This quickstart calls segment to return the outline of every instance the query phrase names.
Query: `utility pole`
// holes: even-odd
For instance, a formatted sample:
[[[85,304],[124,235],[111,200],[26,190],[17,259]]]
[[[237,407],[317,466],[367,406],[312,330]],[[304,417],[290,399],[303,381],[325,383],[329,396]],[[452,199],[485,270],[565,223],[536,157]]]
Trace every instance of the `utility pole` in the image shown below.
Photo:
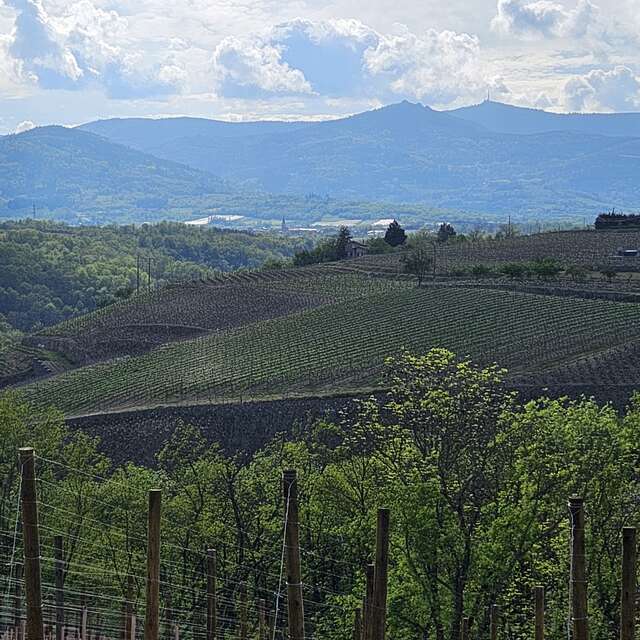
[[[139,293],[140,283],[140,256],[138,253],[137,258],[136,279],[136,293]]]
[[[151,257],[149,257],[148,260],[148,290],[150,293],[151,289]]]

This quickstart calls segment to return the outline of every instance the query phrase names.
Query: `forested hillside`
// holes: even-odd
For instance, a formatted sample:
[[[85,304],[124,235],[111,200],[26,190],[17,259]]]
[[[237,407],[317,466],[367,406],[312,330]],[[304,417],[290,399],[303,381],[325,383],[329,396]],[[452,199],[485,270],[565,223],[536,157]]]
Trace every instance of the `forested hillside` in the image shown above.
[[[303,240],[279,236],[190,227],[179,223],[161,223],[157,225],[97,227],[72,227],[60,224],[28,220],[30,221],[0,223],[0,316],[5,322],[0,324],[0,335],[7,333],[11,327],[27,333],[129,297],[137,287],[137,260],[140,260],[140,289],[148,290],[148,267],[151,258],[151,285],[154,290],[170,282],[179,282],[243,268],[256,269],[267,261],[290,257],[305,244]]]
[[[53,126],[37,128],[20,134],[0,137],[0,212],[6,213],[28,211],[35,205],[36,210],[67,212],[93,218],[116,208],[137,209],[142,223],[145,219],[145,212],[171,209],[182,198],[192,198],[218,194],[229,194],[234,190],[223,180],[198,170],[142,153],[81,130]]]
[[[167,220],[187,221],[215,214],[240,216],[234,222],[234,226],[253,228],[279,228],[284,215],[289,222],[309,223],[329,219],[375,220],[389,217],[388,206],[371,202],[369,195],[355,199],[333,198],[331,193],[313,193],[311,185],[300,194],[270,194],[251,185],[230,183],[209,172],[182,164],[179,144],[166,159],[119,144],[85,130],[61,127],[41,127],[16,135],[0,136],[0,219],[19,219],[36,214],[38,218],[59,220],[72,224],[140,223]],[[422,222],[439,220],[443,214],[442,209],[428,204],[394,206],[396,214]],[[138,136],[131,136],[132,141],[141,138],[147,142],[156,136],[155,128],[150,132],[140,123]],[[203,137],[196,137],[205,157],[218,153]],[[161,133],[170,125],[159,122],[158,140],[167,140]],[[274,132],[296,128],[272,123]]]

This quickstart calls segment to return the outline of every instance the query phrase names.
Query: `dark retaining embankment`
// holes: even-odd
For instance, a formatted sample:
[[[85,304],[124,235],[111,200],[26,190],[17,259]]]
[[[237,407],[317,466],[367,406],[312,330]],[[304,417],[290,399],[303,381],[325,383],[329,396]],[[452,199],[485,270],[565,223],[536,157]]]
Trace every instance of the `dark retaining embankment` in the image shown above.
[[[260,401],[233,404],[178,406],[100,414],[68,419],[68,425],[101,439],[100,449],[117,465],[128,461],[153,466],[156,454],[161,450],[180,421],[198,427],[210,443],[218,443],[226,454],[240,454],[247,459],[264,446],[277,434],[291,436],[304,430],[319,418],[339,419],[339,412],[353,412],[355,406],[353,396],[326,397]],[[535,385],[519,385],[520,400],[524,402],[541,396],[577,398],[581,396],[594,397],[601,405],[609,402],[619,411],[624,411],[630,397],[637,387],[632,385],[600,386],[577,384],[546,387]]]
[[[242,453],[248,457],[264,446],[278,433],[290,435],[307,427],[319,418],[326,415],[331,419],[336,419],[340,410],[353,410],[354,402],[351,396],[339,397],[290,399],[215,405],[202,405],[167,407],[91,415],[67,419],[69,426],[101,439],[100,449],[117,464],[129,461],[152,466],[155,462],[155,455],[161,450],[180,421],[198,427],[210,443],[218,443],[227,454]]]

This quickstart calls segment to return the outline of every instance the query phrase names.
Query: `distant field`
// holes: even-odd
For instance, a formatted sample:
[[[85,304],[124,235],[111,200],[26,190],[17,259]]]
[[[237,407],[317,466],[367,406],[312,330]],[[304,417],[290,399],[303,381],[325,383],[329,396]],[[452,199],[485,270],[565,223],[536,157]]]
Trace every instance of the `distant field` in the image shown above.
[[[483,362],[497,362],[515,372],[538,372],[587,354],[640,337],[640,309],[634,304],[449,287],[445,288],[400,288],[251,324],[191,340],[165,345],[138,357],[128,357],[71,371],[25,387],[26,396],[37,403],[55,403],[69,415],[111,409],[199,401],[218,401],[241,396],[262,397],[289,392],[308,393],[376,384],[383,359],[405,348],[419,353],[434,347],[445,347]]]

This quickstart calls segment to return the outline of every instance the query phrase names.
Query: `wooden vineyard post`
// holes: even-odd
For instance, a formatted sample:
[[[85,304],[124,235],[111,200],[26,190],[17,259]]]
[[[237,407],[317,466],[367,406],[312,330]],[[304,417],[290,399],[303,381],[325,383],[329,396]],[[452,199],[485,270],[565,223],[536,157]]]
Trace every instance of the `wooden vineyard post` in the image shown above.
[[[206,553],[207,594],[207,605],[206,626],[207,640],[215,640],[217,633],[217,557],[216,549],[208,549]]]
[[[356,607],[354,614],[354,623],[352,640],[362,640],[362,630],[361,609]]]
[[[498,636],[499,614],[499,608],[497,604],[492,604],[490,608],[490,640],[497,640]]]
[[[375,565],[370,564],[365,567],[366,585],[366,590],[363,605],[363,640],[372,640],[373,624],[373,606],[374,592],[375,570]]]
[[[81,619],[80,632],[82,640],[88,640],[88,611],[86,606],[83,602],[81,614]]]
[[[259,602],[259,640],[268,640],[268,631],[266,611],[266,602],[263,598]]]
[[[289,640],[304,640],[304,616],[299,541],[299,531],[297,489],[297,475],[295,470],[286,470],[283,474],[283,487],[285,507],[285,549],[287,576],[288,618]]]
[[[55,630],[55,640],[63,640],[63,631],[65,622],[64,609],[64,544],[62,536],[58,535],[54,537],[55,580],[56,621]]]
[[[16,578],[14,600],[14,623],[16,640],[25,640],[22,636],[22,582],[23,573],[21,564],[17,564],[15,567],[16,573]]]
[[[536,586],[534,589],[534,598],[535,620],[535,640],[544,640],[544,586]]]
[[[124,640],[129,640],[131,633],[131,621],[133,614],[133,590],[134,584],[133,577],[130,573],[127,577],[127,584],[124,609],[123,634]]]
[[[248,640],[248,612],[247,591],[247,587],[245,583],[240,584],[239,624],[239,636],[240,640]]]
[[[571,561],[570,574],[571,596],[571,611],[573,634],[572,640],[588,640],[588,624],[587,591],[585,559],[584,512],[583,498],[574,496],[569,499],[569,506],[571,529]]]
[[[634,640],[635,634],[635,608],[636,586],[636,556],[637,552],[636,531],[635,527],[624,527],[622,533],[622,572],[621,595],[621,607],[620,640]]]
[[[372,636],[371,640],[385,640],[386,630],[386,617],[387,595],[389,540],[389,525],[390,513],[388,509],[378,509],[376,544],[374,591],[372,614],[373,623],[372,628]]]
[[[460,640],[469,640],[470,621],[468,617],[463,617],[462,622],[460,629]]]
[[[34,449],[30,448],[21,448],[19,452],[21,465],[21,507],[23,527],[24,567],[24,572],[26,603],[26,640],[44,640],[41,589],[40,547],[36,493]]]
[[[147,551],[146,609],[145,613],[144,640],[159,640],[159,598],[160,576],[160,528],[161,506],[161,490],[154,489],[149,491],[148,500],[148,526]],[[136,632],[132,626],[132,634]]]

